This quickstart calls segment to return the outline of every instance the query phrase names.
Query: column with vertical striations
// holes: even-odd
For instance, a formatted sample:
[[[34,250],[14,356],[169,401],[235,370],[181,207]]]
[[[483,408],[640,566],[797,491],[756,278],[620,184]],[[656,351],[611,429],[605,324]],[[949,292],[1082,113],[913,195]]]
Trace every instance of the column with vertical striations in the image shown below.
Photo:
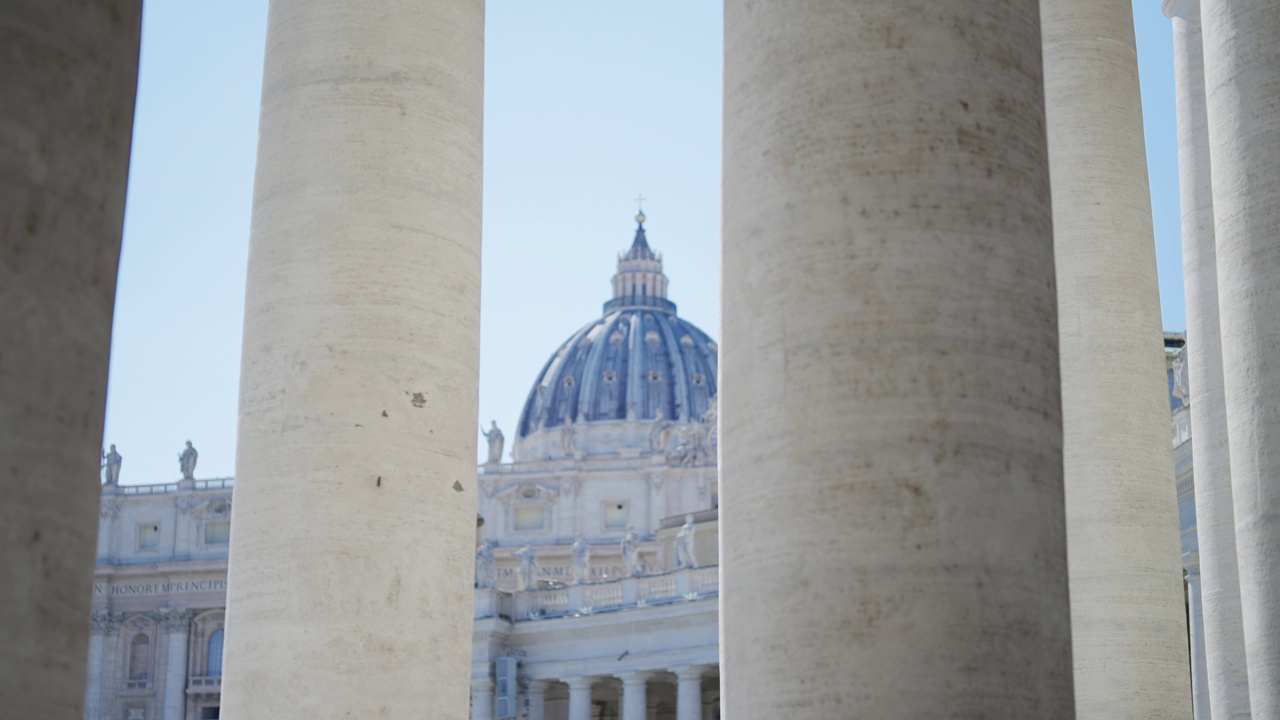
[[[241,720],[342,717],[465,719],[468,713],[476,497],[475,459],[480,263],[484,0],[275,0],[270,5],[245,307],[234,514],[230,553],[223,714]]]
[[[1169,407],[1131,0],[1042,0],[1046,99],[1059,304],[1065,479],[1071,584],[1071,616],[1077,713],[1091,719],[1148,717],[1183,718],[1191,716],[1186,621],[1180,569],[1176,496],[1169,431]]]
[[[1213,717],[1233,720],[1250,715],[1246,662],[1240,596],[1223,373],[1210,154],[1204,79],[1204,61],[1199,0],[1164,0],[1163,9],[1172,22],[1177,93],[1178,141],[1187,332],[1188,373],[1193,405],[1190,418],[1194,447],[1193,460],[1203,637],[1209,701]]]
[[[1201,12],[1212,184],[1224,388],[1243,631],[1252,718],[1280,718],[1280,4],[1272,0],[1201,0]]]
[[[1073,717],[1054,271],[1037,0],[798,0],[767,2],[726,2],[725,61],[721,436],[722,495],[721,694],[725,716],[737,720],[899,717]]]
[[[91,594],[99,504],[99,470],[115,292],[123,221],[137,77],[141,13],[141,0],[6,0],[0,4],[0,459],[0,699],[5,717],[74,718],[83,714],[90,631]]]

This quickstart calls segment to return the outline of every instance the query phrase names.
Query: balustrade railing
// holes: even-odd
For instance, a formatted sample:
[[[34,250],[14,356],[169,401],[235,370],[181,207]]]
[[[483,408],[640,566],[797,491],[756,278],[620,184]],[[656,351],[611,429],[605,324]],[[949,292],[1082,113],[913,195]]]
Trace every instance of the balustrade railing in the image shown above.
[[[718,596],[718,566],[692,569],[684,569],[659,575],[620,579],[606,582],[554,588],[544,590],[511,592],[490,588],[477,589],[475,597],[475,619],[497,617],[516,622],[610,611],[639,606],[665,604]]]

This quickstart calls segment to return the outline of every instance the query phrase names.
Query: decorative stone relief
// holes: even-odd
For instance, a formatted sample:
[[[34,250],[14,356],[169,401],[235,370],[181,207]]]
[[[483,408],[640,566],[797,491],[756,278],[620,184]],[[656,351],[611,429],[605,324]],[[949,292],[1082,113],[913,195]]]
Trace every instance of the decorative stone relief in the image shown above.
[[[184,632],[189,629],[191,621],[194,616],[194,612],[187,609],[163,608],[157,611],[158,618],[158,622],[163,631],[167,633]]]
[[[108,610],[104,609],[100,609],[92,611],[91,620],[91,632],[95,635],[115,635],[119,632],[123,619],[122,615],[112,613]]]

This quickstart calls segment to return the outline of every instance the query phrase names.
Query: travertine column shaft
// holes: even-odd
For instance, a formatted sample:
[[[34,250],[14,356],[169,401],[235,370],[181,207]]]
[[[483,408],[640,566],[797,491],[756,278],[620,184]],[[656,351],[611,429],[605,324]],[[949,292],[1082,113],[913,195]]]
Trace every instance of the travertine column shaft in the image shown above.
[[[647,720],[647,709],[646,686],[650,673],[639,672],[626,674],[619,676],[623,683],[621,720]]]
[[[222,713],[240,720],[333,717],[462,719],[468,716],[476,481],[474,467],[479,321],[483,0],[273,0],[270,5],[247,282]]]
[[[568,720],[591,720],[591,703],[594,678],[572,678],[565,681],[569,689]]]
[[[165,673],[164,688],[163,720],[183,720],[186,702],[186,689],[188,665],[188,644],[192,614],[188,611],[173,611],[162,618],[162,626],[167,637],[167,661]]]
[[[1186,621],[1181,578],[1176,493],[1169,436],[1169,408],[1131,0],[1041,0],[1045,80],[1059,304],[1065,480],[1071,584],[1071,619],[1077,714],[1084,718],[1185,718],[1191,715]]]
[[[1203,0],[1201,4],[1213,194],[1213,203],[1224,376],[1236,542],[1251,711],[1254,718],[1280,718],[1280,422],[1280,118],[1280,4],[1272,0]]]
[[[721,495],[721,709],[733,720],[903,717],[1072,717],[1055,291],[1037,0],[798,0],[763,2],[728,0],[726,10],[720,469],[726,479]]]
[[[494,708],[494,681],[489,679],[472,679],[471,684],[471,720],[493,720],[495,715]]]
[[[547,688],[547,681],[531,681],[528,686],[527,690],[528,706],[528,716],[527,720],[544,720],[545,714],[545,696]]]
[[[1190,653],[1192,696],[1192,703],[1195,720],[1211,720],[1215,714],[1211,712],[1211,688],[1207,671],[1205,637],[1203,623],[1203,608],[1200,570],[1194,566],[1187,569],[1186,583],[1190,644]]]
[[[1190,418],[1194,447],[1193,462],[1204,645],[1208,683],[1206,691],[1215,718],[1234,719],[1249,716],[1248,681],[1240,600],[1222,358],[1209,139],[1204,81],[1204,60],[1198,0],[1165,0],[1163,8],[1172,21],[1177,95],[1178,140],[1183,256],[1187,325],[1187,367],[1193,405]]]
[[[99,470],[113,309],[125,200],[138,63],[141,0],[7,0],[0,4],[0,459],[0,684],[3,715],[20,718],[76,718],[83,714],[100,479]]]
[[[703,720],[702,691],[702,667],[690,667],[677,669],[677,705],[676,720]]]

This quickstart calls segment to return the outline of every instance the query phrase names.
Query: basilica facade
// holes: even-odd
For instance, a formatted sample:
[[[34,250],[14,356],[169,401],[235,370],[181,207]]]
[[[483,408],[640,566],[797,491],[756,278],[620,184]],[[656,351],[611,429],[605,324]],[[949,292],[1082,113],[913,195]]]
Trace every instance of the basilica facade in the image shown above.
[[[570,336],[549,359],[533,383],[510,442],[495,424],[486,430],[490,454],[478,470],[477,559],[471,686],[473,719],[600,720],[638,712],[653,720],[708,720],[719,717],[717,391],[718,348],[712,337],[677,315],[659,255],[650,248],[640,214],[636,233],[612,280],[612,293],[599,315]],[[86,720],[208,720],[219,717],[233,479],[196,479],[184,463],[184,480],[160,485],[118,485],[109,460],[101,505]]]

